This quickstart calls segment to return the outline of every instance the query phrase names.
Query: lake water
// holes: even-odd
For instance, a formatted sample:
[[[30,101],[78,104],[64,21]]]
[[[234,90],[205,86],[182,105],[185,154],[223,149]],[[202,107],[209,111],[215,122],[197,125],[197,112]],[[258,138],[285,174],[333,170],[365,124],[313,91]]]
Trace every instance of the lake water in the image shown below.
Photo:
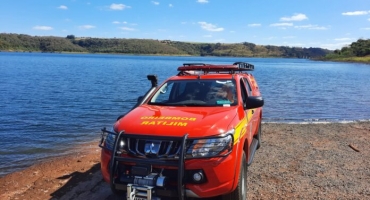
[[[263,121],[284,123],[343,122],[370,119],[370,65],[313,61],[302,59],[259,58],[201,57],[132,56],[114,55],[79,54],[14,53],[0,52],[0,145],[0,176],[26,167],[38,160],[53,156],[67,153],[70,148],[82,143],[90,142],[100,137],[100,128],[105,127],[110,127],[118,116],[129,110],[136,102],[137,97],[144,94],[150,88],[150,83],[145,76],[149,74],[157,74],[160,83],[168,77],[177,73],[177,67],[185,63],[221,63],[228,64],[238,61],[248,62],[255,65],[255,69],[252,73],[256,78],[265,101]]]

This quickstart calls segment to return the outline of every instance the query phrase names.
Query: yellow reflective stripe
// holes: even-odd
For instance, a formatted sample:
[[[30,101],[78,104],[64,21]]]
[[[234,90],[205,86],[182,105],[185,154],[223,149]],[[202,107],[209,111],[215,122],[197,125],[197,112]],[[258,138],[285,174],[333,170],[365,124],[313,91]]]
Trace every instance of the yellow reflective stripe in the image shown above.
[[[247,117],[245,117],[236,125],[235,129],[234,138],[234,143],[235,145],[238,141],[239,142],[240,137],[244,137],[243,136],[246,132],[246,128],[245,126],[248,122],[249,121]]]
[[[239,139],[245,135],[247,131],[246,126],[249,122],[251,119],[253,115],[253,111],[251,108],[247,113],[247,117],[245,117],[237,124],[235,128],[234,139],[234,146],[238,141],[239,143]]]

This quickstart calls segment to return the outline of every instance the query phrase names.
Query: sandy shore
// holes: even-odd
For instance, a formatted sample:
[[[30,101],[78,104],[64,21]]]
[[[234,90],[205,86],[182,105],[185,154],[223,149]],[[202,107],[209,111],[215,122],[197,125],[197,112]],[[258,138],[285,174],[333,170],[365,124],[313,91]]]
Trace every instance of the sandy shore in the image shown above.
[[[355,123],[307,124],[263,124],[263,141],[261,149],[257,152],[253,163],[248,169],[248,199],[370,199],[370,122],[353,122]],[[16,172],[0,178],[0,200],[13,199],[108,199],[112,200],[119,198],[112,195],[108,184],[103,181],[100,172],[100,149],[97,145],[98,140],[77,151],[72,155],[56,158],[36,164],[22,171]]]

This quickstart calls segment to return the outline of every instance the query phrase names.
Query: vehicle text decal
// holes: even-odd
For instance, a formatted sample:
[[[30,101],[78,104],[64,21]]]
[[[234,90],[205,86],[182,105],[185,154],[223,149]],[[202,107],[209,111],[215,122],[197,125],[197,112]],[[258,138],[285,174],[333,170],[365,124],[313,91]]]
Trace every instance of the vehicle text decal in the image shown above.
[[[184,117],[166,116],[158,116],[160,117],[154,116],[143,116],[140,118],[144,121],[141,122],[141,125],[154,125],[173,126],[187,126],[188,122],[191,121],[196,121],[196,118],[190,117]]]

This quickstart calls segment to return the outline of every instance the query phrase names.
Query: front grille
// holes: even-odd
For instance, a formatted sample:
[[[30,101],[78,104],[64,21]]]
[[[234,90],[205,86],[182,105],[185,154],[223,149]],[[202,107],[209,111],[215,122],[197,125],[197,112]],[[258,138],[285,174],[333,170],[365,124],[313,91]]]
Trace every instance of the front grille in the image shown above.
[[[185,169],[185,153],[188,145],[186,145],[189,141],[187,140],[188,134],[185,134],[181,137],[170,137],[146,135],[127,134],[123,131],[116,133],[108,131],[104,128],[102,130],[102,139],[99,146],[107,150],[111,151],[111,159],[109,163],[110,186],[114,189],[123,190],[127,190],[127,186],[125,181],[128,178],[130,183],[132,183],[130,176],[127,176],[127,172],[125,163],[135,163],[135,165],[139,166],[136,171],[142,173],[141,169],[146,166],[161,166],[160,170],[166,169],[171,167],[176,169],[176,174],[170,173],[170,187],[161,190],[157,189],[156,194],[174,197],[178,197],[180,199],[185,199],[185,187],[184,183]],[[112,150],[105,146],[105,141],[108,134],[114,134],[114,146]],[[122,156],[123,151],[133,156]],[[159,192],[164,191],[163,195]],[[149,170],[151,174],[153,169]]]
[[[173,137],[168,138],[164,137],[142,137],[135,135],[122,134],[123,140],[125,144],[124,148],[128,154],[132,156],[144,158],[172,159],[178,159],[180,154],[181,147],[182,141],[182,137],[175,138]]]

